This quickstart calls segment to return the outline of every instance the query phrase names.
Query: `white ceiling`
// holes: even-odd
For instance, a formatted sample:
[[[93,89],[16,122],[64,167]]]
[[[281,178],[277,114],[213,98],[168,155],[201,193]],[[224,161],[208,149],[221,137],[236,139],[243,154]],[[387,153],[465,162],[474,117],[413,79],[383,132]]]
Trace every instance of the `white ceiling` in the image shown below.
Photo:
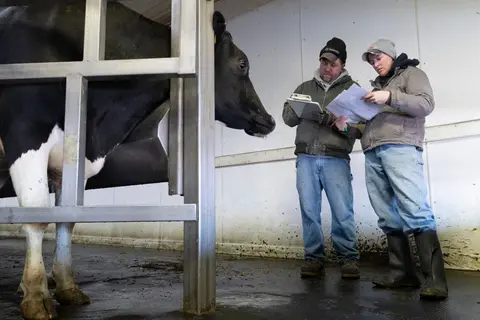
[[[171,16],[170,11],[172,0],[121,0],[120,2],[124,4],[150,19],[163,23],[169,24]],[[265,4],[275,0],[215,0],[215,9],[222,12],[227,20]]]

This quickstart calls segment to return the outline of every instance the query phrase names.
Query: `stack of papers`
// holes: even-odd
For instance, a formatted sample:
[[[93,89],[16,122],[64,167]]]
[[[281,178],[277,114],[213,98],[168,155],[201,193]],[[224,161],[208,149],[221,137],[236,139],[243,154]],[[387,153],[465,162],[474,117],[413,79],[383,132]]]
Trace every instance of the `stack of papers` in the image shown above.
[[[344,116],[348,117],[348,123],[356,123],[370,120],[382,110],[383,105],[378,105],[364,101],[362,97],[370,92],[362,88],[356,84],[353,84],[349,89],[345,90],[329,103],[327,110],[337,117]]]

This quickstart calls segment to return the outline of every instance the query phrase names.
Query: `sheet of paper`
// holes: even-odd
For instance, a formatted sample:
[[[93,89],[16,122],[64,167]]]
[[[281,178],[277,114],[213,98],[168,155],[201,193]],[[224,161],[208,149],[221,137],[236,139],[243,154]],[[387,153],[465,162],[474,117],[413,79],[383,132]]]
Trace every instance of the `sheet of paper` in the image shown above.
[[[303,96],[299,99],[293,95],[287,100],[294,111],[299,118],[316,121],[317,119],[314,114],[323,112],[320,107],[319,103],[312,101],[309,96]]]
[[[360,121],[370,120],[380,112],[383,106],[365,102],[362,97],[370,92],[354,83],[349,89],[345,90],[334,99],[326,108],[337,117],[342,116],[346,116],[349,118],[351,123],[357,123]]]
[[[344,116],[348,117],[347,123],[357,124],[358,122],[363,121],[364,121],[364,119],[346,108],[342,107],[340,103],[337,102],[333,104],[330,104],[327,108],[331,113],[337,117]]]

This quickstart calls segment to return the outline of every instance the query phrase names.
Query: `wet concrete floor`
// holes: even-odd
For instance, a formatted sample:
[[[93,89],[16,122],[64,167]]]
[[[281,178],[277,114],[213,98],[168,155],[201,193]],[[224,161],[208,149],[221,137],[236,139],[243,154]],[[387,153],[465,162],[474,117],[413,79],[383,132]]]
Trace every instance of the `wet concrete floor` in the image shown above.
[[[480,319],[480,273],[472,272],[448,271],[450,298],[442,302],[426,302],[418,300],[418,292],[400,291],[393,292],[372,289],[371,277],[386,270],[384,266],[379,267],[366,262],[362,264],[362,275],[360,280],[341,280],[337,266],[328,267],[324,280],[304,280],[299,277],[299,268],[301,261],[254,259],[239,260],[226,257],[217,257],[217,311],[215,315],[206,317],[188,317],[181,314],[183,287],[182,254],[143,249],[74,245],[74,260],[77,280],[81,289],[92,298],[92,304],[82,307],[57,307],[59,319],[78,320],[85,319],[121,320],[159,319],[168,320],[193,319],[218,320],[259,320],[376,319],[380,320],[421,319],[449,320],[458,319],[466,320]],[[15,293],[22,275],[24,256],[24,244],[22,240],[0,239],[0,319],[20,320],[19,305],[22,298]],[[44,242],[45,265],[50,269],[54,247],[52,242]]]

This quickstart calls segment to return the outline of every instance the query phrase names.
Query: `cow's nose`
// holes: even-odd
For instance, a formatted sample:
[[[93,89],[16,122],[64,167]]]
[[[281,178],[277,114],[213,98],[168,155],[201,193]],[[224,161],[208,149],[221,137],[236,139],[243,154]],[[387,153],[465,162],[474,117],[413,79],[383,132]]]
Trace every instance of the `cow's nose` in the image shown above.
[[[276,125],[276,123],[273,117],[271,116],[270,115],[269,120],[272,125]]]

